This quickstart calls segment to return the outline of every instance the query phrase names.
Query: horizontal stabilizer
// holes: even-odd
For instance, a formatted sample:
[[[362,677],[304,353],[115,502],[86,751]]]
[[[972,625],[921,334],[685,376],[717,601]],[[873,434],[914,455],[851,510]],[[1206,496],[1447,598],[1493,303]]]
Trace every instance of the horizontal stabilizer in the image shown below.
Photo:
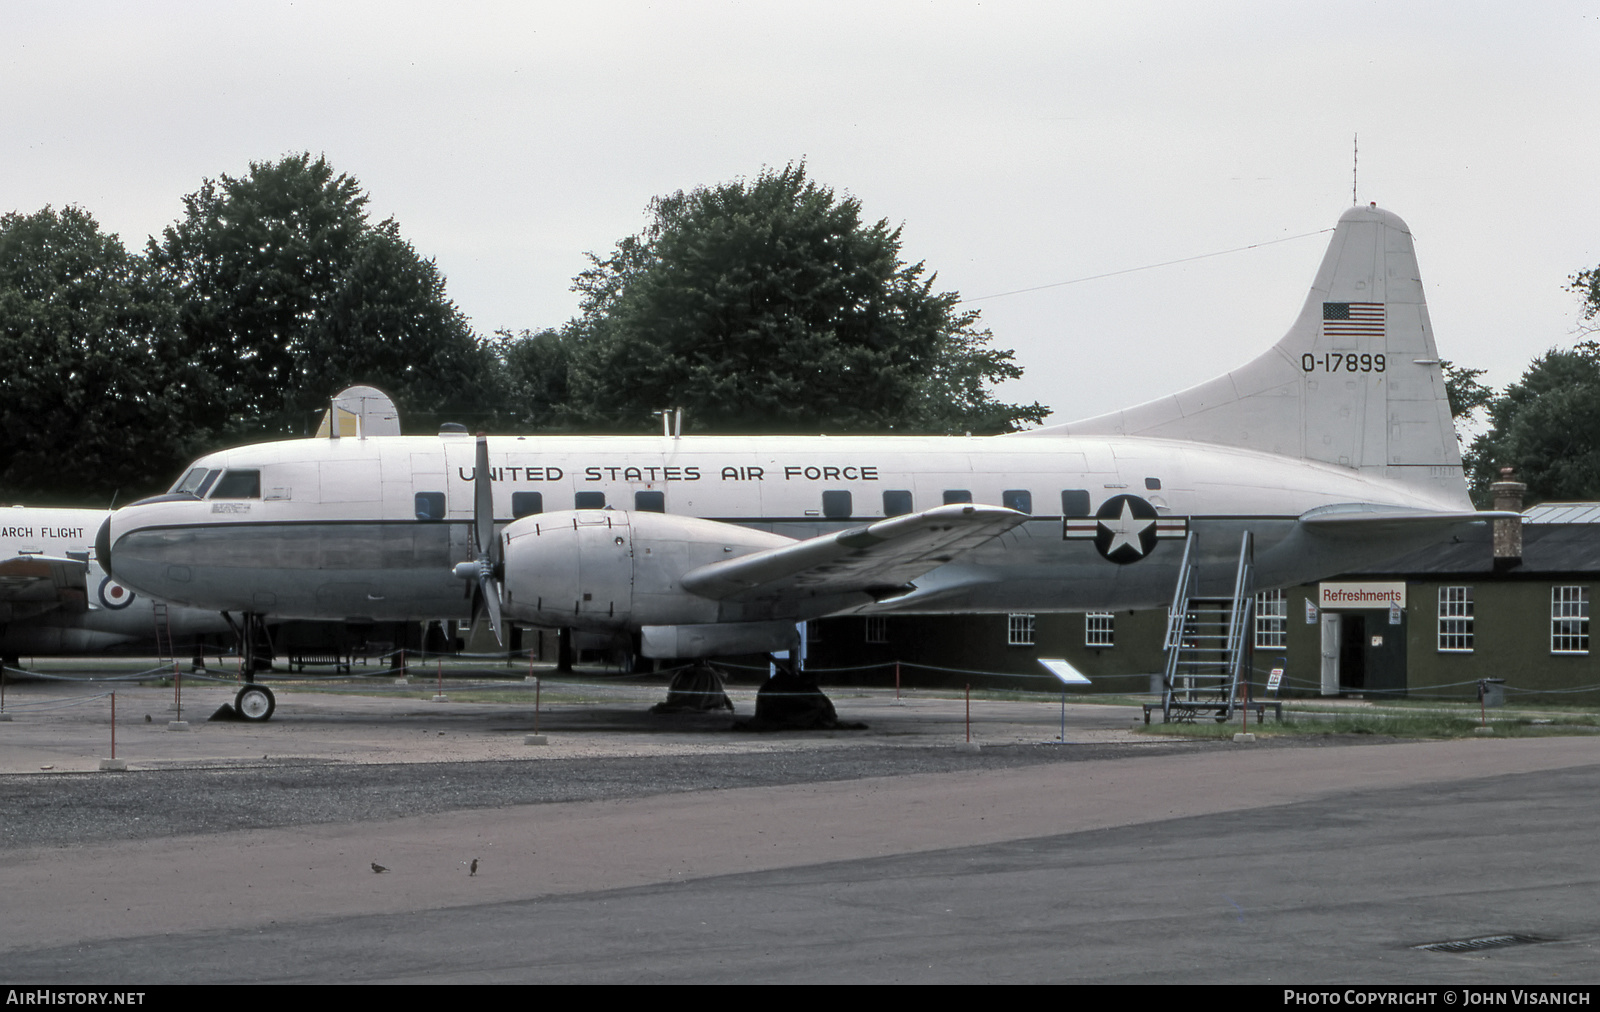
[[[1329,538],[1370,539],[1405,533],[1413,536],[1431,527],[1437,528],[1441,536],[1459,525],[1504,519],[1520,519],[1521,514],[1508,511],[1476,511],[1472,510],[1444,511],[1409,509],[1367,504],[1339,504],[1316,508],[1301,516],[1298,521],[1315,535]]]
[[[786,545],[699,567],[684,575],[681,586],[689,592],[714,600],[747,601],[800,594],[815,595],[857,592],[886,596],[905,591],[910,581],[1028,520],[1027,514],[996,506],[952,504]]]

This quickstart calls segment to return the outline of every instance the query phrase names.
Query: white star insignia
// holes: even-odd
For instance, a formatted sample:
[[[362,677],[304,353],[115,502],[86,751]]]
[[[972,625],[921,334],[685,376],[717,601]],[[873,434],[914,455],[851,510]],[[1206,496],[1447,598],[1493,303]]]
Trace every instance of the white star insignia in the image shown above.
[[[1153,518],[1138,518],[1133,515],[1130,502],[1124,499],[1121,515],[1114,520],[1100,520],[1099,525],[1114,536],[1106,549],[1105,555],[1113,555],[1123,546],[1130,547],[1141,557],[1145,554],[1140,536],[1156,522]]]

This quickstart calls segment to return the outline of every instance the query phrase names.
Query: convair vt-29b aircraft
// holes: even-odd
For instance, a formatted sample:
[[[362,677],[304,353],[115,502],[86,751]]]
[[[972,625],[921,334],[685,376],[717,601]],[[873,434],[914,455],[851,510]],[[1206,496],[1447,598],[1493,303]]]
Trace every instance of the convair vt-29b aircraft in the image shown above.
[[[169,600],[211,609],[290,617],[386,620],[467,617],[479,599],[495,619],[640,635],[645,656],[684,658],[787,648],[797,621],[849,612],[951,613],[1072,611],[1159,605],[1171,599],[1186,536],[1196,533],[1201,594],[1230,587],[1243,531],[1254,532],[1257,587],[1287,586],[1378,562],[1489,515],[1472,512],[1408,227],[1375,205],[1343,214],[1301,313],[1282,341],[1238,370],[1174,396],[1086,421],[1000,437],[586,437],[350,436],[266,443],[213,453],[198,460],[168,495],[117,510],[100,537],[101,554],[126,585]]]

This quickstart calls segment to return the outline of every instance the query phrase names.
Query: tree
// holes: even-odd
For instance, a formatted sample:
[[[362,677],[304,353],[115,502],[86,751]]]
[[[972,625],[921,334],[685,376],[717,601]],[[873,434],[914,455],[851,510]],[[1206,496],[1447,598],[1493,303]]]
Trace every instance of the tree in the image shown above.
[[[427,412],[473,396],[490,363],[489,355],[444,292],[444,282],[433,262],[419,258],[391,219],[372,226],[366,215],[367,196],[353,177],[336,173],[324,158],[300,154],[272,163],[252,163],[248,176],[204,180],[200,189],[184,198],[185,215],[149,243],[149,254],[182,296],[181,323],[200,361],[217,380],[220,403],[236,434],[298,433],[308,418],[341,386],[360,381],[383,387],[409,409]]]
[[[863,223],[860,202],[807,180],[804,164],[764,171],[755,179],[677,193],[652,200],[646,230],[621,241],[607,257],[590,254],[591,267],[575,279],[583,314],[564,331],[570,422],[619,432],[650,428],[652,411],[682,406],[696,430],[757,432],[1000,432],[1043,419],[1047,407],[997,402],[989,386],[1021,375],[1011,352],[990,348],[991,334],[978,328],[978,312],[961,310],[956,293],[934,291],[935,275],[900,259],[901,233],[886,222]]]
[[[116,235],[103,233],[91,215],[73,206],[56,211],[48,207],[32,215],[9,213],[0,218],[0,433],[0,485],[13,498],[51,498],[104,506],[120,488],[124,499],[164,486],[207,434],[203,423],[211,393],[206,375],[189,361],[173,296],[143,258],[129,253]]]
[[[1440,363],[1445,377],[1446,392],[1453,420],[1458,424],[1475,421],[1477,409],[1489,407],[1495,395],[1493,388],[1483,385],[1477,378],[1484,375],[1487,370],[1459,367],[1447,360]]]
[[[505,425],[525,430],[540,431],[577,429],[583,421],[572,408],[570,377],[574,346],[573,325],[560,330],[548,328],[536,332],[525,330],[515,335],[506,330],[497,331],[495,337],[496,356],[499,362],[504,406],[500,421]]]
[[[1529,501],[1600,498],[1600,344],[1584,341],[1571,350],[1551,350],[1533,362],[1518,382],[1511,385],[1489,405],[1490,430],[1475,440],[1469,453],[1474,494],[1482,500],[1490,483],[1499,480],[1498,469],[1506,465],[1516,468],[1519,479],[1527,484]]]

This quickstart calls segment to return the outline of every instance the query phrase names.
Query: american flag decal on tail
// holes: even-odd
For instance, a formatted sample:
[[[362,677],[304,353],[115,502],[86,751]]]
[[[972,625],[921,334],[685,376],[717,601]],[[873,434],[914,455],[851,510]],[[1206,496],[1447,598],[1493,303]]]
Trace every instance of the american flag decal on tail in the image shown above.
[[[1385,305],[1381,303],[1367,303],[1361,302],[1341,303],[1323,302],[1323,331],[1325,336],[1368,337],[1380,337],[1384,336],[1385,314]]]

